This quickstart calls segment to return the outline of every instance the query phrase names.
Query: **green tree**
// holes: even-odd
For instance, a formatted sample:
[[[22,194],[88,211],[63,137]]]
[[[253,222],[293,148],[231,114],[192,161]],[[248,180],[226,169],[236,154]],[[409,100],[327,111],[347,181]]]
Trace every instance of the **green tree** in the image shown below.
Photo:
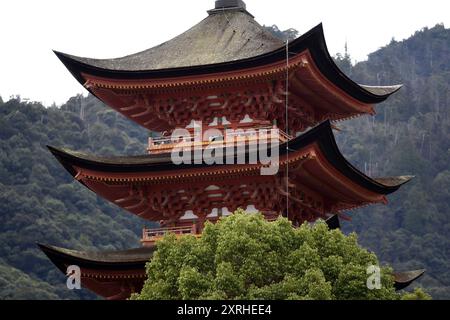
[[[272,34],[272,35],[281,40],[284,41],[288,40],[289,41],[295,40],[299,35],[299,33],[296,29],[292,28],[282,31],[279,29],[277,25],[273,25],[271,26],[264,26],[266,30]]]
[[[220,220],[217,224],[207,224],[201,238],[190,236],[178,238],[174,235],[166,235],[157,245],[157,249],[151,262],[146,265],[148,278],[141,293],[133,295],[132,299],[144,300],[163,299],[313,299],[321,300],[340,299],[400,299],[401,295],[395,292],[391,267],[381,267],[381,288],[372,290],[367,287],[367,268],[372,265],[379,266],[377,257],[358,245],[356,235],[345,236],[339,229],[330,231],[323,221],[312,226],[306,223],[296,230],[287,219],[281,218],[274,222],[266,222],[261,214],[250,215],[238,210],[234,215]]]
[[[430,300],[432,299],[430,295],[426,293],[420,288],[416,288],[413,293],[407,293],[402,296],[402,300]]]

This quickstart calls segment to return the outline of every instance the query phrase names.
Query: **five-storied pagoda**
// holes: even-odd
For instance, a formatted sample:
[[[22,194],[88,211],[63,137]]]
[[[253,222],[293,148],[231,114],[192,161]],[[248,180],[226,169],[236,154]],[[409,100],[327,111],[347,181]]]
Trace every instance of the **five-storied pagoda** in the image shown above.
[[[280,215],[287,217],[295,225],[323,218],[336,228],[344,211],[372,204],[387,202],[387,196],[408,181],[410,177],[371,178],[356,169],[343,157],[336,145],[331,122],[375,113],[374,105],[384,101],[402,86],[376,87],[357,85],[339,70],[328,53],[321,24],[287,44],[278,39],[255,21],[242,0],[219,0],[204,20],[174,39],[139,53],[115,59],[94,59],[77,57],[59,52],[55,53],[76,79],[92,94],[118,112],[151,131],[161,133],[158,138],[149,138],[148,154],[136,157],[102,157],[49,147],[53,154],[75,179],[100,196],[145,220],[160,223],[159,229],[143,229],[142,248],[113,252],[81,252],[43,245],[39,246],[63,273],[70,264],[81,267],[83,286],[108,299],[124,299],[141,289],[146,278],[145,263],[150,260],[155,247],[155,241],[167,232],[200,235],[206,221],[213,222],[239,208],[261,211],[269,221]],[[276,137],[265,150],[272,155],[278,143],[275,174],[261,174],[268,164],[263,162],[260,153],[264,134]],[[396,288],[404,288],[422,272],[396,273]],[[175,162],[172,150],[180,145],[192,155],[191,161]],[[177,139],[171,139],[171,132],[181,128],[188,133]],[[198,131],[225,133],[221,135],[197,135]],[[258,161],[250,161],[254,155]]]

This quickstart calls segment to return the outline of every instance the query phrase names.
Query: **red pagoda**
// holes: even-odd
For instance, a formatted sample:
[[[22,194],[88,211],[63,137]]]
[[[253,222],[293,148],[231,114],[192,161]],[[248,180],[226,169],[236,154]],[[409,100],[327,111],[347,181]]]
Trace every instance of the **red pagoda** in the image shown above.
[[[349,163],[340,152],[335,142],[332,122],[375,113],[374,105],[385,100],[402,86],[374,87],[356,84],[339,70],[328,52],[321,24],[288,44],[278,39],[256,22],[242,0],[219,0],[205,19],[184,33],[165,43],[139,53],[116,59],[91,59],[55,52],[75,78],[92,94],[118,112],[151,131],[160,133],[158,138],[150,138],[147,152],[144,156],[100,157],[49,146],[51,152],[75,179],[100,196],[145,220],[159,223],[159,229],[143,229],[141,248],[112,252],[80,252],[40,244],[41,249],[64,274],[69,265],[78,265],[81,269],[83,286],[108,299],[126,299],[134,292],[140,291],[146,278],[145,265],[151,258],[157,240],[167,233],[200,235],[206,221],[214,222],[239,208],[262,212],[269,221],[281,215],[287,217],[296,226],[322,218],[332,227],[339,227],[339,219],[346,211],[376,203],[387,203],[387,197],[412,178],[407,176],[376,178],[368,177]],[[273,137],[272,132],[277,133],[266,149],[269,154],[277,150],[276,174],[260,174],[268,165],[261,160],[261,140],[264,135]],[[173,150],[181,145],[190,148],[190,154],[195,161],[177,163],[173,162]],[[424,273],[423,271],[396,274],[396,286],[400,290]],[[218,132],[224,135],[197,136],[197,131]],[[173,140],[173,132],[184,127],[185,135]],[[212,146],[214,151],[204,155]]]

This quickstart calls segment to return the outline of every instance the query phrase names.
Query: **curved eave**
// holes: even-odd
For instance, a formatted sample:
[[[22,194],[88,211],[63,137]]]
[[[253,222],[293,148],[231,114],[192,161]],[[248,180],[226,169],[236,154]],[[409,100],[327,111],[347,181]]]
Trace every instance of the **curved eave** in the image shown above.
[[[131,250],[111,252],[101,252],[93,253],[70,250],[38,243],[37,245],[59,270],[65,274],[67,266],[72,265],[76,265],[80,267],[92,270],[107,271],[120,271],[139,270],[145,268],[145,265],[151,258],[155,248],[142,248]],[[135,255],[141,256],[138,259]]]
[[[425,269],[420,269],[422,270],[418,270],[403,272],[394,273],[395,287],[396,291],[404,289],[410,285],[413,282],[417,280],[421,277],[423,276],[426,271]]]
[[[334,136],[330,121],[326,121],[295,139],[289,142],[289,148],[295,150],[312,143],[317,142],[321,150],[329,162],[345,176],[368,190],[381,194],[387,195],[397,191],[400,187],[413,179],[413,176],[402,176],[376,179],[368,176],[352,165],[343,155],[340,151]],[[390,183],[383,183],[385,181]]]
[[[399,189],[402,185],[410,181],[413,177],[407,176],[388,178],[373,179],[364,174],[348,162],[341,153],[338,147],[329,121],[326,121],[310,130],[304,134],[290,141],[288,148],[286,144],[279,146],[280,156],[286,155],[286,153],[293,154],[306,147],[315,143],[317,144],[329,163],[345,176],[366,189],[379,194],[387,195],[392,193]],[[175,165],[171,160],[170,154],[150,155],[135,157],[119,157],[107,158],[95,157],[67,150],[63,150],[52,147],[48,147],[53,154],[68,171],[75,177],[77,173],[75,167],[101,172],[118,173],[169,172],[173,170],[202,169],[212,168],[213,170],[227,165],[225,164],[209,165],[203,162],[202,164],[189,164]]]
[[[274,51],[253,57],[234,61],[213,64],[154,70],[148,70],[132,71],[105,69],[86,63],[87,59],[78,57],[55,51],[54,52],[76,79],[84,86],[87,80],[81,75],[84,73],[94,76],[110,79],[129,80],[135,80],[174,79],[183,77],[216,74],[239,71],[252,68],[256,68],[283,61],[286,59],[286,49],[284,46]],[[305,51],[309,50],[316,66],[324,76],[339,88],[354,98],[364,103],[373,104],[382,102],[401,88],[401,85],[381,87],[362,86],[356,83],[344,74],[337,66],[329,53],[325,40],[322,24],[320,24],[289,44],[289,52],[292,58],[299,55]]]

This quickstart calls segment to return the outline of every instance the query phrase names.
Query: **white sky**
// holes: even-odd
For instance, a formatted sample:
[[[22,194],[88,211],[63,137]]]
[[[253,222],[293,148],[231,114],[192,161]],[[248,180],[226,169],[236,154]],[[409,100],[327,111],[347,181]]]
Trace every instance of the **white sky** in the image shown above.
[[[122,56],[146,49],[177,36],[207,16],[206,11],[214,7],[214,0],[126,0],[0,0],[0,95],[5,100],[15,94],[49,105],[54,102],[61,104],[73,95],[86,92],[64,67],[53,53],[52,49],[81,56],[100,58],[110,58]],[[331,53],[343,52],[346,39],[352,59],[364,60],[368,54],[389,43],[393,36],[397,41],[406,38],[425,26],[431,27],[438,23],[444,23],[447,28],[450,24],[450,0],[371,0],[280,0],[274,1],[246,0],[247,8],[256,18],[259,23],[269,25],[276,24],[283,30],[292,27],[303,33],[323,21],[328,46]]]

